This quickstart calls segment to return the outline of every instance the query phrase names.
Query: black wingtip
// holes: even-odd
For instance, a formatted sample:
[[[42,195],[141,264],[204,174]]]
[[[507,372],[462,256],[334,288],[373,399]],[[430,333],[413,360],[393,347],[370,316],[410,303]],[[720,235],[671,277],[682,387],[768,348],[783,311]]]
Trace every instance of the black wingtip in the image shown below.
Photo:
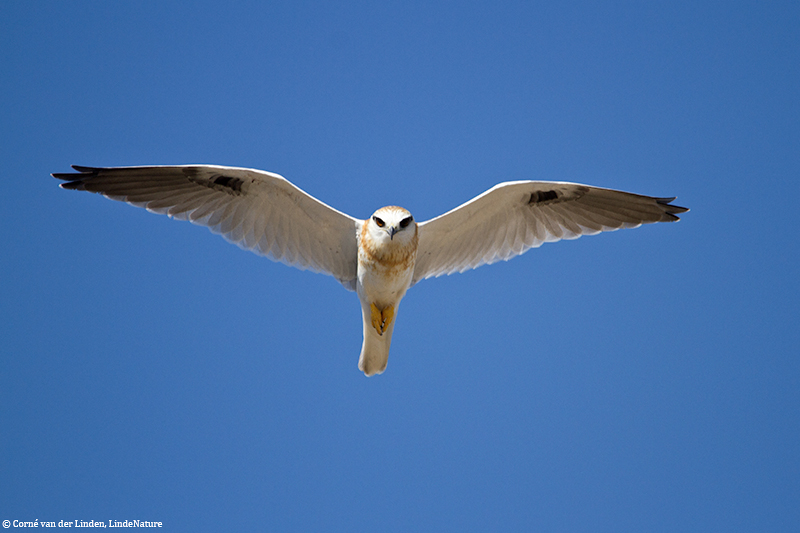
[[[72,168],[77,171],[81,173],[91,173],[93,174],[98,172],[103,169],[99,167],[91,167],[76,165],[71,165]]]
[[[66,181],[58,186],[63,189],[74,190],[79,190],[83,189],[83,184],[86,178],[96,175],[102,169],[95,167],[89,167],[77,165],[70,165],[77,172],[57,173],[51,173],[51,177]]]
[[[681,220],[677,215],[678,214],[687,212],[691,209],[688,208],[671,204],[671,202],[675,201],[677,197],[673,197],[669,198],[658,198],[657,202],[664,210],[664,214],[668,217],[667,221],[671,221],[672,222]]]
[[[83,182],[79,180],[75,180],[59,184],[60,188],[68,190],[83,190]]]
[[[58,179],[67,180],[73,180],[77,176],[88,174],[93,174],[100,170],[99,168],[91,167],[87,167],[76,165],[71,165],[71,168],[78,172],[51,173],[51,176]]]

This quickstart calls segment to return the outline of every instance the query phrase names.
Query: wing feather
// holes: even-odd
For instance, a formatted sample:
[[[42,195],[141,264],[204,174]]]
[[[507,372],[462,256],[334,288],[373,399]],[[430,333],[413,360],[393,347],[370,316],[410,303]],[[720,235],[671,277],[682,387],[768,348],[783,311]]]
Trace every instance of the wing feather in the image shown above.
[[[676,198],[659,198],[565,182],[521,181],[502,183],[460,206],[440,216],[419,224],[419,245],[413,281],[463,271],[501,260],[507,260],[543,243],[578,237],[621,228],[633,228],[648,223],[677,221],[678,215],[689,209],[670,204]]]
[[[189,215],[189,221],[195,224],[209,226],[208,221],[213,216],[217,209],[223,208],[228,199],[224,196],[212,197],[210,198],[206,195],[202,204]]]
[[[75,173],[53,173],[54,177],[63,180],[62,188],[94,192],[115,200],[124,201],[152,212],[203,225],[241,247],[296,267],[332,275],[348,288],[352,289],[356,277],[357,259],[357,235],[361,222],[332,208],[309,195],[277,174],[245,168],[204,165],[160,166],[102,168],[74,166]]]
[[[566,202],[563,206],[566,216],[580,227],[579,235],[589,235],[596,234],[602,231],[603,225],[592,219],[591,215],[588,211],[577,204]]]
[[[252,251],[258,242],[258,237],[256,232],[256,228],[263,219],[263,198],[261,201],[257,201],[248,219],[248,225],[239,244],[241,245],[243,249],[250,250]]]
[[[195,192],[187,193],[182,199],[181,203],[170,207],[165,214],[174,218],[177,220],[189,221],[192,213],[206,202],[205,196],[202,191],[197,191]]]

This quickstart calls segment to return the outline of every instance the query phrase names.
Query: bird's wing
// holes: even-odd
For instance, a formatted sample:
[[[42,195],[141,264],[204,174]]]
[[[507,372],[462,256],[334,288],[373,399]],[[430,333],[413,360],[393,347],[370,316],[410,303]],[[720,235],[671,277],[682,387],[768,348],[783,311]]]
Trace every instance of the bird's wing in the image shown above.
[[[422,279],[469,270],[482,265],[512,258],[544,243],[624,228],[633,228],[645,223],[677,221],[677,214],[689,209],[669,204],[676,198],[658,198],[565,182],[518,181],[502,183],[460,206],[440,216],[419,224],[419,242],[413,284]]]
[[[124,201],[152,212],[207,226],[213,231],[239,246],[292,266],[332,275],[349,289],[354,290],[357,265],[357,232],[362,222],[336,210],[309,195],[279,175],[258,170],[210,165],[189,165],[185,166],[163,166],[100,168],[73,166],[77,173],[53,173],[54,177],[65,180],[61,188],[95,192],[115,200]]]

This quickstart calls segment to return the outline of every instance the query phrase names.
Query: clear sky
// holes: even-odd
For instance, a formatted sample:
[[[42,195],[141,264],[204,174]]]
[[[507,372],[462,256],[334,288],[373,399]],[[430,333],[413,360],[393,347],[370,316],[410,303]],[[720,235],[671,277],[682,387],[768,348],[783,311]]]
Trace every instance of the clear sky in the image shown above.
[[[3,161],[0,275],[0,520],[155,520],[171,531],[800,531],[800,331],[797,200],[800,189],[800,11],[796,2],[131,2],[5,2],[0,3],[0,151]],[[364,219],[384,204],[404,205],[421,221],[439,215],[502,181],[526,179],[572,181],[658,196],[678,196],[677,204],[692,208],[680,221],[545,245],[511,261],[417,284],[402,302],[386,374],[368,379],[356,369],[362,334],[359,300],[328,276],[299,271],[238,249],[205,229],[86,193],[61,190],[49,173],[69,171],[69,164],[104,166],[190,163],[244,166],[276,172],[341,211]]]

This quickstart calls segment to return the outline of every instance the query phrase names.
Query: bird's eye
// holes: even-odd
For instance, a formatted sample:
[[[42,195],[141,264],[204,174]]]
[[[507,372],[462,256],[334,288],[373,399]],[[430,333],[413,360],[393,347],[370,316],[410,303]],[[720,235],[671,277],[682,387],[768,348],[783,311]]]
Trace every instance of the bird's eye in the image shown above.
[[[403,228],[405,228],[412,222],[413,218],[413,217],[410,216],[405,218],[400,222],[400,227]]]
[[[383,227],[385,226],[385,222],[381,219],[375,216],[373,216],[373,219],[377,226],[382,228]]]

